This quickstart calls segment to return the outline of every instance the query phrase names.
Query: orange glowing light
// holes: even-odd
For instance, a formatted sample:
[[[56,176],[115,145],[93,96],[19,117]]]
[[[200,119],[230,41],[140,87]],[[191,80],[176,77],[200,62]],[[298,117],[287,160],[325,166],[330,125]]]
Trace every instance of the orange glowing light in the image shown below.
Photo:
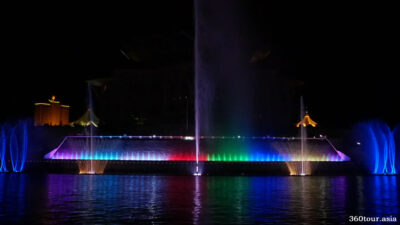
[[[301,120],[298,124],[297,122],[296,127],[299,127],[301,125],[305,127],[309,125],[313,126],[311,127],[316,127],[317,123],[311,119],[309,115],[308,116],[308,112],[307,111],[303,119],[304,120]]]
[[[69,125],[69,106],[67,105],[61,105],[59,101],[55,101],[56,96],[52,95],[50,99],[48,99],[48,103],[39,102],[34,104],[35,106],[35,112],[34,125],[37,126],[46,126],[44,125],[53,126],[64,126]]]

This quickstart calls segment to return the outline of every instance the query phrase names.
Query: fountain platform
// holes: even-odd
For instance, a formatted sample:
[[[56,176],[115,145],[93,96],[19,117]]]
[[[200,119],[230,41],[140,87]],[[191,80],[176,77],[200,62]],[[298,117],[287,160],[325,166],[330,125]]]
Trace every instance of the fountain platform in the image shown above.
[[[188,136],[154,136],[67,136],[57,148],[45,155],[45,159],[58,160],[96,160],[119,161],[186,161],[191,162],[196,161],[196,157],[194,143],[194,137]],[[229,136],[202,136],[201,141],[199,158],[199,162],[297,162],[301,161],[312,162],[337,162],[348,161],[351,159],[343,153],[336,149],[326,137],[316,138],[307,138],[308,148],[307,155],[302,158],[300,152],[300,138],[292,137],[272,137],[268,136],[256,137]],[[92,137],[93,145],[93,151],[90,151],[89,140]]]

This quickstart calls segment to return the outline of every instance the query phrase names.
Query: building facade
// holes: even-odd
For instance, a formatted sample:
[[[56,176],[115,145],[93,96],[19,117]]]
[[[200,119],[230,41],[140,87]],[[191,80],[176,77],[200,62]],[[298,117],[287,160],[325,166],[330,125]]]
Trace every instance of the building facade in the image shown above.
[[[42,103],[35,103],[34,122],[34,126],[46,126],[44,125],[53,126],[64,126],[69,125],[69,107],[71,106],[66,105],[62,105],[60,102],[55,100],[55,96],[52,96],[52,98],[48,100],[50,102]]]

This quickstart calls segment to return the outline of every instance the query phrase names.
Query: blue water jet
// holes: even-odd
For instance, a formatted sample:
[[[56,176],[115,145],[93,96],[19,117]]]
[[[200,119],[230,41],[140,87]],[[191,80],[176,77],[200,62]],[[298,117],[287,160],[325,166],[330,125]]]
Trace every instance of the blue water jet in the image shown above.
[[[10,152],[10,156],[12,168],[13,172],[22,172],[26,161],[27,156],[28,144],[28,139],[27,122],[25,121],[19,121],[16,126],[11,129],[9,142],[10,146],[9,148]]]
[[[7,141],[6,134],[6,126],[4,126],[0,128],[0,163],[0,172],[8,172],[6,165],[6,156],[5,158],[6,152],[6,139]]]
[[[362,154],[360,155],[369,172],[373,174],[388,174],[390,175],[397,174],[396,163],[396,150],[395,131],[391,131],[390,127],[385,123],[381,121],[375,121],[359,124],[357,128],[357,135],[358,141],[361,146]]]
[[[393,131],[393,136],[395,148],[397,152],[395,153],[398,153],[394,156],[395,160],[395,168],[397,172],[400,171],[400,138],[400,123]]]

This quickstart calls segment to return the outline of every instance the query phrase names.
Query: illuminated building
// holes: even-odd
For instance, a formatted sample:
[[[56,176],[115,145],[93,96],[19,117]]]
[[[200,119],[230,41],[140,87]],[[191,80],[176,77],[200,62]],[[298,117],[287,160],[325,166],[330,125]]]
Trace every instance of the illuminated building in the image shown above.
[[[71,106],[66,105],[62,105],[60,102],[55,100],[55,96],[52,96],[52,98],[48,100],[50,102],[46,103],[35,103],[34,122],[34,126],[42,126],[46,125],[51,126],[62,126],[69,125],[69,107]]]

